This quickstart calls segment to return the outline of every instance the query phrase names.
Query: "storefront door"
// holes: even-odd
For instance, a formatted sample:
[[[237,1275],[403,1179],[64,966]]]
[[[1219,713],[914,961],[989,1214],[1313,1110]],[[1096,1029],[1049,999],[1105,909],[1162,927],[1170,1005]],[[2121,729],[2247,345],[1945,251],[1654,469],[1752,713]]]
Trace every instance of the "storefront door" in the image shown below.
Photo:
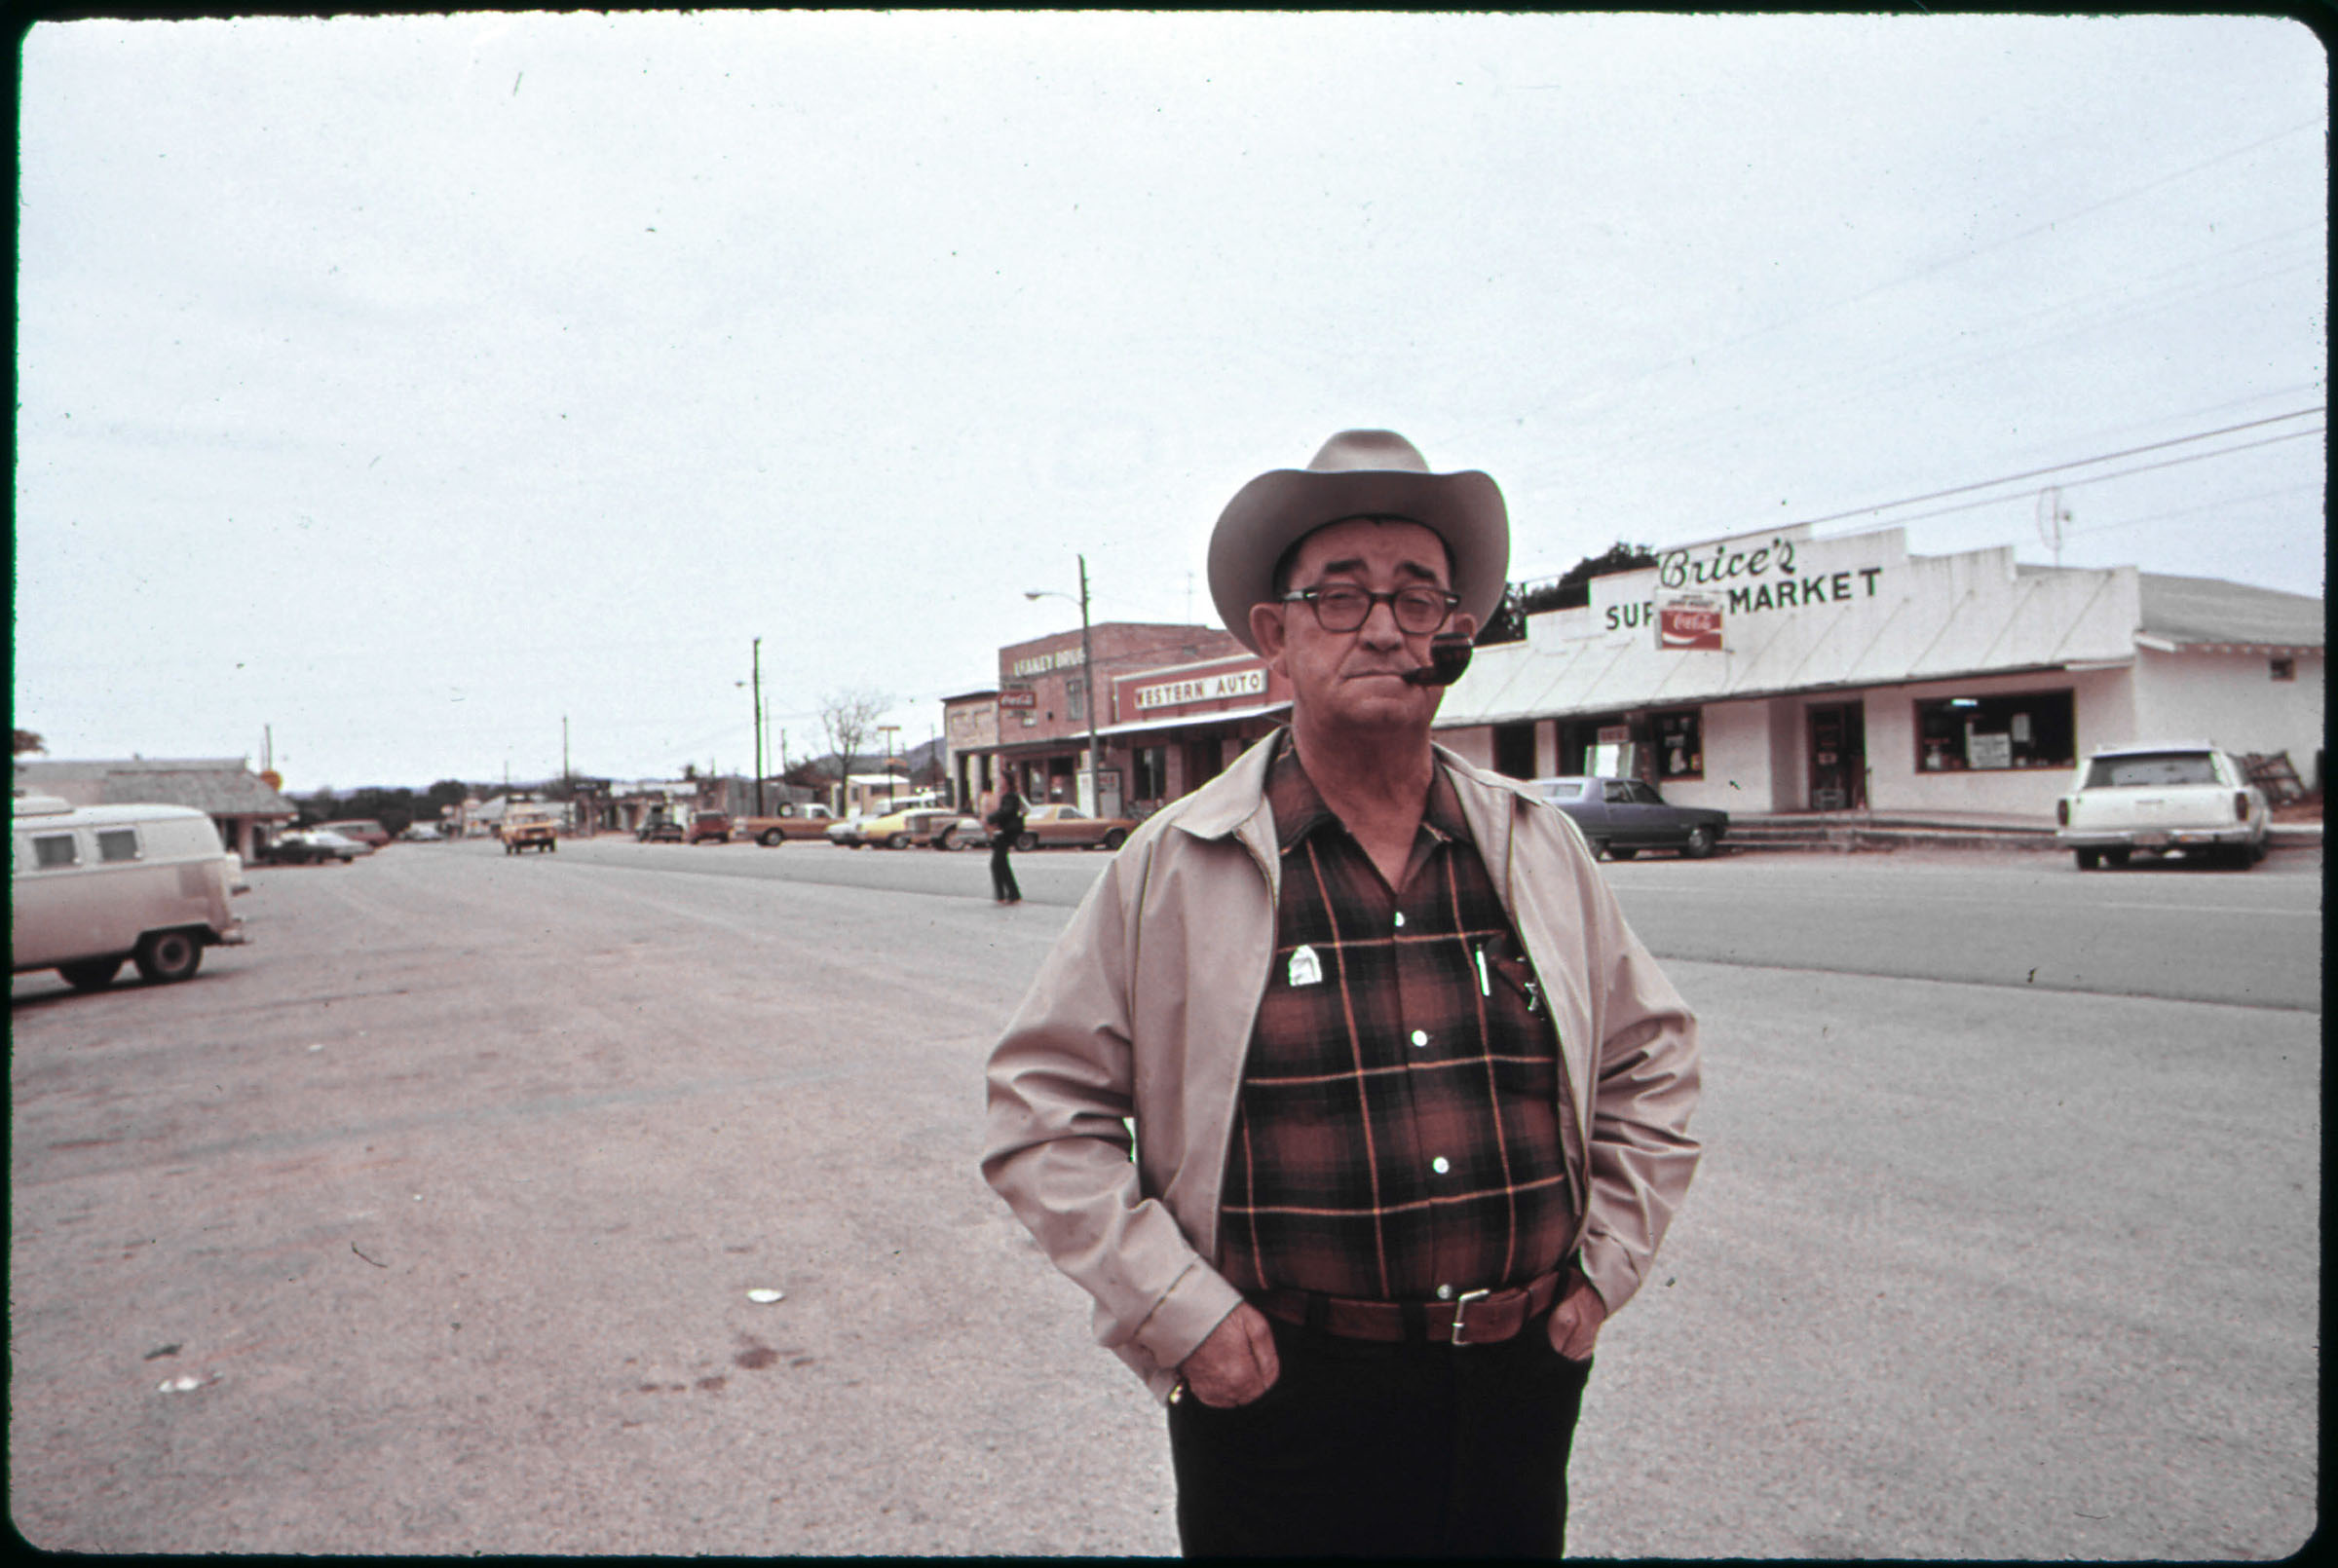
[[[1857,703],[1815,705],[1809,708],[1810,809],[1823,811],[1864,807],[1865,803],[1864,706]]]

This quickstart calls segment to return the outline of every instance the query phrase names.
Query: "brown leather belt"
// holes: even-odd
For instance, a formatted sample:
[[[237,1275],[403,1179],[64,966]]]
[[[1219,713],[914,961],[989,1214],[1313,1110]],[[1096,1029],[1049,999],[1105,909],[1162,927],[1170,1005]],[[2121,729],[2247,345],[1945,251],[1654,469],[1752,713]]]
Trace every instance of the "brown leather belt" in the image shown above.
[[[1452,1301],[1389,1302],[1334,1297],[1299,1290],[1271,1290],[1251,1298],[1261,1310],[1272,1317],[1346,1338],[1390,1342],[1412,1339],[1451,1343],[1457,1346],[1497,1343],[1514,1338],[1527,1324],[1549,1309],[1558,1296],[1561,1277],[1555,1270],[1520,1287],[1465,1292]]]

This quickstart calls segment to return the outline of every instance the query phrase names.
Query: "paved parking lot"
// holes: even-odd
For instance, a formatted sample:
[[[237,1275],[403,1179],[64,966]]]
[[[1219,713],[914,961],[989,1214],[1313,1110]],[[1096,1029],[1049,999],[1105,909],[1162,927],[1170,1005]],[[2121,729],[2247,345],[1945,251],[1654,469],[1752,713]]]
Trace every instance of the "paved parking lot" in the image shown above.
[[[602,842],[512,860],[480,845],[400,846],[348,868],[255,870],[250,948],[213,952],[194,983],[81,997],[45,975],[13,986],[11,1512],[34,1545],[57,1549],[381,1552],[1161,1552],[1175,1549],[1158,1412],[1085,1328],[1084,1297],[1050,1271],[975,1174],[983,1054],[1101,856],[1026,856],[1027,906],[993,907],[980,857]],[[2022,987],[2017,978],[1923,979],[1697,952],[1711,898],[1766,932],[1786,888],[1842,905],[1917,879],[1944,922],[2018,898],[2014,866],[1831,856],[1617,869],[1633,917],[1689,952],[1670,965],[1707,1023],[1706,1168],[1654,1281],[1603,1339],[1577,1457],[1575,1549],[1584,1555],[2260,1557],[2293,1550],[2317,1520],[2319,1010]],[[2174,965],[2203,899],[2301,951],[2319,879],[2084,879],[2161,909],[2127,915]]]

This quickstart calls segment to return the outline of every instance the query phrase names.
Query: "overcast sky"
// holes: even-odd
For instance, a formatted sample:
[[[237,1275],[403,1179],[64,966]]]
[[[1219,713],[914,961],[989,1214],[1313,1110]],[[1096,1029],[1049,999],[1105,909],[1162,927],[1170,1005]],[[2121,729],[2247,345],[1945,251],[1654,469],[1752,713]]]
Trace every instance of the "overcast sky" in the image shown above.
[[[822,695],[855,686],[890,692],[906,743],[938,729],[942,696],[995,684],[998,647],[1076,626],[1076,563],[1086,553],[1097,620],[1210,619],[1202,551],[1218,509],[1254,473],[1302,464],[1335,429],[1394,427],[1442,468],[1484,467],[1509,498],[1516,579],[1555,574],[1622,538],[1658,546],[1809,520],[1825,534],[1902,521],[1920,554],[2012,543],[2041,563],[2040,487],[2061,480],[2065,565],[2118,565],[2323,592],[2327,64],[2312,32],[2281,19],[979,14],[431,17],[40,24],[22,44],[15,716],[58,757],[250,756],[269,726],[286,788],[540,778],[577,770],[627,779],[751,763],[750,640],[761,636],[766,703],[793,757],[818,751]]]

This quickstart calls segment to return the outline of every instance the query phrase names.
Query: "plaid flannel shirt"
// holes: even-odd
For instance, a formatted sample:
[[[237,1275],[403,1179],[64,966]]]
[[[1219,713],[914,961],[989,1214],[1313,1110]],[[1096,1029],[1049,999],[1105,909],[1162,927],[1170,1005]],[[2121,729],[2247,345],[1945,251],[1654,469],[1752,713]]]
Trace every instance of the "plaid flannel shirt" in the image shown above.
[[[1556,1031],[1443,768],[1438,768],[1401,892],[1395,891],[1323,801],[1287,739],[1267,777],[1267,796],[1283,859],[1274,966],[1254,1028],[1232,1137],[1222,1204],[1221,1271],[1244,1291],[1291,1288],[1351,1298],[1423,1301],[1522,1283],[1556,1267],[1576,1214],[1562,1157]]]

